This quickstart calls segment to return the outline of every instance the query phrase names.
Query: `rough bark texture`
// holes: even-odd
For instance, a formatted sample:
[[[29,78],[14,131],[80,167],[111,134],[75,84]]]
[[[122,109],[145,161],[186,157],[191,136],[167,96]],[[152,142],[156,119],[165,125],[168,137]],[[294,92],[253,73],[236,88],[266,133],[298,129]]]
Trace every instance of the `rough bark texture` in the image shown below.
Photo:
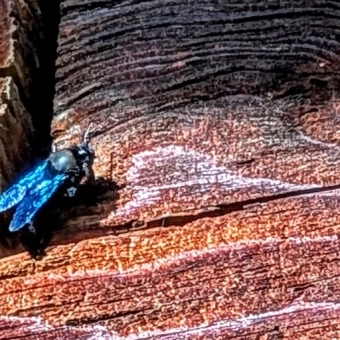
[[[28,112],[32,105],[31,96],[33,89],[33,78],[39,66],[36,50],[38,41],[41,33],[40,12],[36,1],[31,0],[27,1],[1,0],[0,5],[0,190],[3,191],[13,179],[29,158],[33,133],[32,121]],[[4,239],[7,229],[7,222],[1,215],[0,220],[0,244],[7,243]],[[8,250],[0,246],[0,256],[8,254]]]
[[[52,126],[56,145],[65,147],[76,140],[91,121],[96,126],[96,134],[92,141],[97,157],[94,169],[97,177],[118,184],[119,190],[108,189],[97,196],[95,204],[81,205],[66,209],[60,217],[64,227],[56,233],[45,258],[35,263],[25,252],[0,260],[0,302],[3,328],[11,326],[0,334],[0,338],[53,339],[146,339],[340,339],[339,270],[339,139],[339,46],[340,3],[327,1],[172,1],[113,1],[65,0],[62,5],[56,78],[55,115]]]
[[[37,51],[39,43],[42,37],[41,16],[38,4],[36,0],[3,0],[0,4],[0,76],[9,76],[13,78],[17,86],[23,92],[22,99],[25,103],[29,103],[32,92],[32,85],[33,79],[40,62]]]
[[[12,77],[0,78],[0,124],[1,128],[0,143],[0,181],[1,189],[3,190],[5,186],[9,184],[17,170],[18,164],[22,164],[22,159],[26,158],[24,153],[27,152],[29,147],[28,142],[32,132],[31,120],[21,101],[17,88]]]
[[[1,134],[0,138],[1,148],[0,154],[1,164],[1,176],[0,185],[2,189],[12,180],[18,165],[23,155],[28,149],[28,142],[32,133],[32,126],[30,118],[26,111],[25,104],[29,103],[29,97],[31,92],[32,74],[36,65],[37,59],[34,44],[37,38],[33,39],[40,31],[35,15],[40,15],[36,4],[33,0],[28,2],[7,0],[0,2],[0,90]]]

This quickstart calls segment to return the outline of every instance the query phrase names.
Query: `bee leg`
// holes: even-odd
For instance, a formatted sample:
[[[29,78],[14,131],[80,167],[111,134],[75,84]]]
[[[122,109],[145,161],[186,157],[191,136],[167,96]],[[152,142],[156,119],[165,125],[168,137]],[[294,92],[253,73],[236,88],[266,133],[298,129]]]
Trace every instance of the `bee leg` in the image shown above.
[[[83,165],[84,173],[85,171],[86,182],[90,183],[94,183],[95,179],[94,171],[93,171],[92,167],[89,167],[86,163]]]
[[[63,195],[69,197],[74,197],[76,195],[77,191],[77,187],[76,186],[72,186],[66,189],[66,193]]]
[[[23,247],[28,251],[32,258],[39,260],[45,255],[46,240],[38,236],[35,226],[32,224],[30,224],[25,227],[22,230],[19,236],[19,239]]]
[[[30,233],[35,234],[36,234],[36,229],[33,224],[34,223],[30,223],[27,228],[28,229]]]

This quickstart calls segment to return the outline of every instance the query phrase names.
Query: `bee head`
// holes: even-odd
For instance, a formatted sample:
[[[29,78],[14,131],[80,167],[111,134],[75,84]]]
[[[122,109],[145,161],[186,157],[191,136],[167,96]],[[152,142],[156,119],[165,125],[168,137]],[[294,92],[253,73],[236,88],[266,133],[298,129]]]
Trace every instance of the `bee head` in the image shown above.
[[[91,148],[89,143],[90,139],[90,125],[89,127],[83,136],[82,142],[78,145],[73,145],[68,148],[62,149],[58,151],[52,152],[49,158],[52,166],[57,172],[61,172],[67,174],[72,174],[78,177],[89,176],[93,162],[95,157],[94,152]]]

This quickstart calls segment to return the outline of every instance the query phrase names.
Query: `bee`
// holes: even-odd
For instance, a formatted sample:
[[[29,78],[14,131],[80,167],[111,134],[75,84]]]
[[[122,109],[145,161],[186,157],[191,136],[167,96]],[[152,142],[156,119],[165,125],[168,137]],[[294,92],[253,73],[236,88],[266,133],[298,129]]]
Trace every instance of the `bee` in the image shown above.
[[[83,179],[85,178],[90,181],[94,178],[92,167],[95,155],[89,144],[89,140],[90,126],[83,136],[82,142],[78,145],[74,145],[60,150],[53,149],[49,157],[38,164],[12,184],[9,188],[0,195],[0,213],[6,211],[11,208],[16,207],[16,209],[9,226],[9,231],[14,232],[21,230],[27,226],[31,232],[35,232],[34,222],[38,213],[45,205],[56,193],[61,191],[65,196],[72,197],[76,195],[77,189]]]

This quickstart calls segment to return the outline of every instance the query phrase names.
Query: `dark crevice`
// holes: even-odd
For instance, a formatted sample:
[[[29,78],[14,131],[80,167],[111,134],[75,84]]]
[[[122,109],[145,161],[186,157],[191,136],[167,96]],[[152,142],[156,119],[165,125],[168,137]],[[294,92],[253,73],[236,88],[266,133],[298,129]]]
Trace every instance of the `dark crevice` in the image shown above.
[[[104,88],[104,84],[103,83],[99,83],[98,85],[93,86],[87,90],[82,92],[80,91],[74,95],[68,97],[68,101],[67,99],[63,104],[59,103],[58,110],[59,111],[66,110],[66,108],[70,107],[75,103],[84,99],[92,95],[95,90],[98,91]],[[110,102],[110,105],[115,105],[122,100],[117,100],[113,102]]]
[[[81,3],[72,5],[73,4],[68,4],[67,8],[65,9],[62,8],[62,13],[65,17],[68,13],[72,12],[71,13],[76,11],[80,13],[83,12],[93,11],[99,8],[100,9],[109,8],[113,6],[112,1],[110,0],[96,0],[98,1],[93,1],[89,3],[84,2],[82,5]]]
[[[118,313],[113,315],[109,314],[98,315],[96,316],[78,319],[71,319],[66,321],[65,324],[67,326],[74,326],[90,324],[96,323],[100,321],[114,320],[114,319],[131,316],[138,314],[144,314],[149,310],[145,309],[140,309],[142,310],[136,310],[121,312]]]
[[[35,131],[35,139],[33,147],[37,156],[44,156],[49,153],[51,143],[50,126],[53,115],[53,99],[55,92],[55,64],[57,53],[57,42],[60,18],[60,0],[54,0],[52,1],[40,1],[40,7],[42,14],[43,38],[41,44],[38,48],[40,67],[34,80],[32,100],[34,106],[32,110],[31,114]]]
[[[24,67],[28,69],[32,80],[27,90],[24,88],[25,84],[23,84],[15,67],[4,68],[0,70],[0,77],[8,76],[12,77],[17,88],[21,103],[32,119],[34,130],[33,139],[28,141],[31,145],[31,150],[27,151],[24,159],[17,158],[18,164],[14,164],[16,169],[26,169],[40,159],[47,156],[50,151],[50,145],[52,140],[50,134],[50,126],[53,115],[53,100],[55,89],[55,63],[56,59],[58,30],[60,19],[60,0],[39,1],[42,17],[42,23],[37,25],[42,31],[25,32],[30,40],[35,42],[32,45],[37,56],[39,67],[37,68],[35,57],[31,56],[24,49],[20,53],[28,55]],[[6,249],[16,247],[17,243],[16,235],[14,235],[8,231],[8,219],[1,216],[0,225],[0,246]],[[23,49],[24,47],[19,45],[20,37],[14,31],[13,38],[17,46],[14,48]],[[22,18],[20,18],[11,13],[12,20],[14,18],[20,27]],[[7,101],[7,105],[11,106],[13,104]],[[15,114],[15,109],[10,110]],[[37,21],[41,18],[35,18]],[[3,174],[7,174],[4,170]]]
[[[180,82],[180,80],[174,84],[170,85],[166,88],[157,89],[154,94],[170,92],[175,90],[179,90],[183,88],[198,84],[203,83],[212,79],[216,79],[216,78],[230,75],[243,72],[256,72],[259,74],[274,74],[277,78],[282,75],[282,77],[287,76],[287,70],[277,68],[276,70],[254,69],[244,66],[238,67],[223,68],[216,70],[211,71],[213,72],[207,72],[199,76],[188,78]],[[234,90],[230,87],[231,91],[236,93],[240,93],[240,90],[236,88]],[[193,63],[192,65],[194,68],[195,66]]]
[[[132,232],[157,228],[165,228],[169,226],[174,227],[182,227],[190,223],[206,218],[215,218],[220,217],[240,211],[246,210],[248,206],[259,204],[266,204],[277,200],[302,196],[340,189],[340,184],[337,185],[286,192],[232,203],[224,204],[220,204],[213,206],[205,206],[195,211],[183,211],[176,215],[157,218],[149,221],[137,220],[131,220],[126,223],[109,227],[103,228],[100,227],[99,222],[92,225],[91,230],[87,229],[85,232],[73,234],[71,242],[79,242],[88,239],[115,235],[116,236],[127,233]],[[67,244],[70,242],[70,238],[65,238],[57,237],[50,245],[57,245]],[[88,209],[87,211],[87,216],[90,216]],[[85,216],[84,212],[81,216]]]
[[[247,206],[255,204],[265,204],[276,200],[301,196],[340,189],[340,184],[332,186],[308,189],[288,192],[262,197],[247,200],[228,204],[221,204],[202,208],[202,212],[195,214],[188,213],[187,216],[183,211],[183,215],[164,217],[145,222],[141,221],[131,221],[123,225],[113,227],[117,234],[124,232],[137,230],[171,226],[183,226],[187,224],[203,218],[213,218],[223,216],[238,211],[245,210]]]

